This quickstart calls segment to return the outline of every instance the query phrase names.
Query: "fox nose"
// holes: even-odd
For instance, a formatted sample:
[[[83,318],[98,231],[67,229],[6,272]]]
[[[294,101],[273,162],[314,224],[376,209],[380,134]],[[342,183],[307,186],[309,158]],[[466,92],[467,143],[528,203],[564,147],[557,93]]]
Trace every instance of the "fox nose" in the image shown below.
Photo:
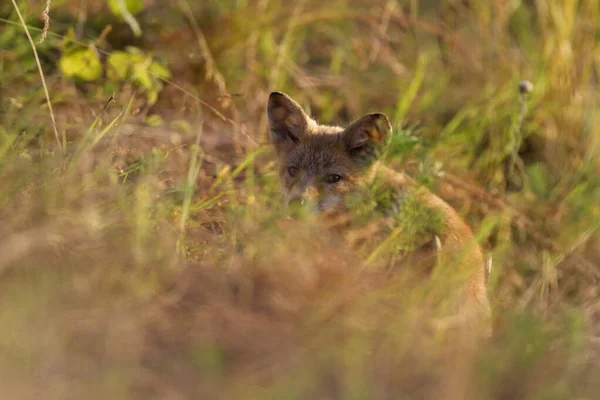
[[[288,207],[304,207],[309,206],[310,209],[317,202],[318,196],[318,192],[316,188],[310,185],[303,187],[303,190],[299,190],[289,196],[287,203]]]

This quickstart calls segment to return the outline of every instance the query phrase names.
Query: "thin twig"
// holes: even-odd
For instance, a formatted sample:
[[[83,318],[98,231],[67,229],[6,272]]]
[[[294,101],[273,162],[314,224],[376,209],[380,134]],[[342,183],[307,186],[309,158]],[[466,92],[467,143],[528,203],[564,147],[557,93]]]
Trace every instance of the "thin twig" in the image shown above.
[[[16,3],[16,0],[12,0],[12,3],[17,14],[21,22],[21,24],[24,30],[32,48],[38,69],[40,74],[42,85],[44,90],[49,111],[56,139],[59,149],[63,150],[62,149],[61,141],[60,140],[57,126],[52,107],[49,93],[44,76],[40,60],[33,40],[23,17]]]
[[[192,8],[187,0],[179,0],[180,7],[187,18],[193,30],[197,40],[201,56],[205,64],[205,80],[212,80],[216,85],[221,96],[230,94],[227,89],[225,78],[219,70],[207,42],[204,34],[201,29],[199,24],[194,15]]]
[[[386,5],[382,14],[381,21],[372,40],[371,51],[367,60],[364,64],[363,68],[365,69],[371,65],[376,59],[379,54],[380,50],[382,46],[383,39],[387,34],[389,23],[392,15],[396,7],[397,3],[394,1],[388,0]]]
[[[103,107],[102,111],[106,111],[110,104],[116,101],[115,99],[115,95],[113,92],[110,97]]]

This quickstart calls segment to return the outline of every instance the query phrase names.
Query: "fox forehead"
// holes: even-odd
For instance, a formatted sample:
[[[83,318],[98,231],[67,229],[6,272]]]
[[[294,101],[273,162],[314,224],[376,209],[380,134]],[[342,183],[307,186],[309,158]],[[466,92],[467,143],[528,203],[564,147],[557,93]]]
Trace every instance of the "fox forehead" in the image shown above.
[[[344,171],[353,169],[353,164],[345,151],[344,144],[341,135],[334,133],[314,133],[308,136],[301,142],[288,151],[285,157],[286,165],[300,168],[309,174],[314,175],[326,170],[337,170]]]

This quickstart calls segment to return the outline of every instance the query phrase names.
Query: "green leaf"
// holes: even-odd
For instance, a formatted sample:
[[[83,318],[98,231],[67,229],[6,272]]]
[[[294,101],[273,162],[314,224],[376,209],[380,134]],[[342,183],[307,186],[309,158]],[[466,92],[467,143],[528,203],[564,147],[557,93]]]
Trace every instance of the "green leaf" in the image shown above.
[[[109,6],[114,14],[118,17],[124,20],[129,26],[132,30],[135,36],[141,36],[142,32],[141,28],[138,22],[133,15],[142,11],[144,7],[143,0],[109,0]]]
[[[125,52],[121,51],[114,51],[108,58],[107,62],[108,64],[107,75],[109,80],[126,80],[130,74],[130,65],[131,63],[129,54]]]
[[[163,86],[161,79],[166,79],[170,77],[170,73],[166,66],[162,65],[160,61],[134,47],[128,47],[126,51],[116,51],[109,56],[108,61],[108,68],[107,75],[109,80],[118,81],[128,80],[132,82],[146,93],[147,98],[150,105],[156,103],[159,92],[162,90]]]
[[[60,58],[59,65],[60,70],[66,77],[80,79],[86,81],[93,81],[99,78],[102,74],[102,65],[96,52],[90,48],[75,51],[64,55]]]
[[[118,3],[122,2],[125,7],[127,12],[131,14],[136,14],[140,12],[144,9],[144,5],[143,0],[109,0],[108,4],[112,12],[118,17],[123,18],[123,15],[121,11],[121,5]]]
[[[164,65],[159,62],[155,60],[151,64],[149,68],[149,72],[157,77],[163,78],[166,79],[170,78],[170,72]]]

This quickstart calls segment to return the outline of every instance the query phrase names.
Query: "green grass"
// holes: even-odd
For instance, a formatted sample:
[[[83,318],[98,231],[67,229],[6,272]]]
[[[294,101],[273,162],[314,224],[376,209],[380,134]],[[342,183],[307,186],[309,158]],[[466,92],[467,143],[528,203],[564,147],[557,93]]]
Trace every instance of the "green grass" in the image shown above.
[[[0,374],[4,397],[56,399],[94,398],[389,399],[595,399],[600,391],[600,301],[597,287],[600,274],[599,98],[596,86],[600,1],[500,2],[346,0],[316,1],[182,1],[172,5],[148,5],[135,17],[143,31],[140,38],[103,3],[52,0],[49,37],[37,46],[65,151],[58,149],[31,47],[10,4],[0,5],[0,326]],[[368,112],[386,112],[396,128],[388,163],[404,170],[449,202],[469,221],[494,264],[489,283],[495,334],[485,346],[455,354],[462,346],[455,337],[429,331],[425,322],[436,294],[434,284],[411,285],[402,274],[391,277],[377,262],[365,269],[365,255],[348,251],[333,234],[309,219],[291,220],[280,199],[274,157],[266,143],[266,99],[271,89],[290,93],[321,122],[345,124]],[[90,49],[106,67],[106,57],[132,45],[141,50],[129,60],[134,75],[102,73],[97,79],[68,78],[61,73],[60,60],[74,50]],[[42,4],[17,0],[35,41],[40,35]],[[403,241],[418,233],[424,216],[415,205],[401,220]],[[517,88],[521,79],[533,82],[533,92],[522,96]]]

